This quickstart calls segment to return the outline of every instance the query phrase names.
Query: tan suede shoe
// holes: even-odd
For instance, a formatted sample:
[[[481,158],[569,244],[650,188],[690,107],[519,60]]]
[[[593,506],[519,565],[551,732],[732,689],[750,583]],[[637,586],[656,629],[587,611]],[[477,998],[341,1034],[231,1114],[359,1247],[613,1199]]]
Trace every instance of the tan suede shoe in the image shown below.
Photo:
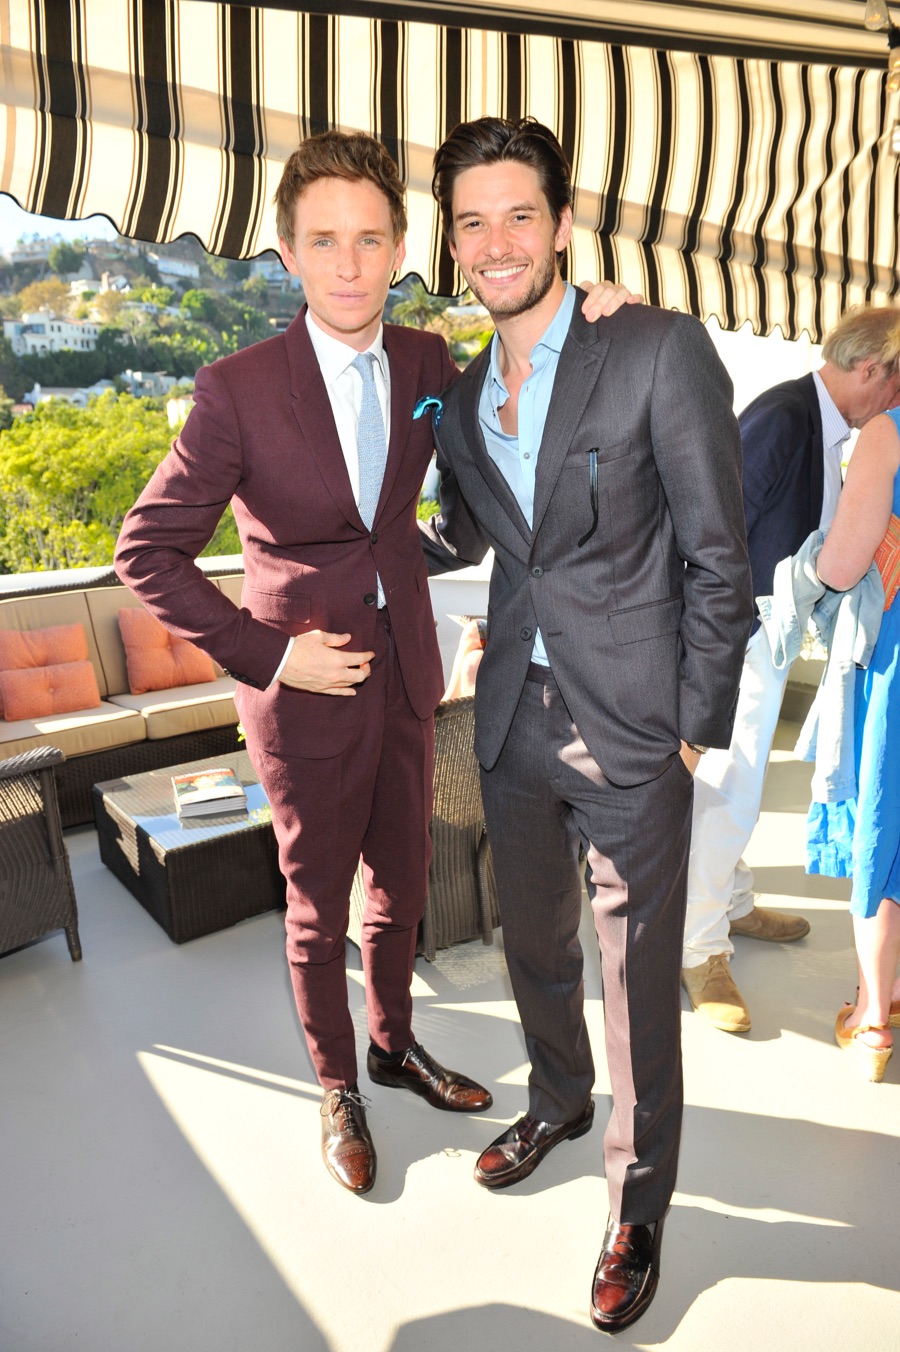
[[[730,934],[772,942],[791,942],[805,936],[810,930],[810,924],[804,917],[755,906],[748,914],[730,922]]]
[[[745,1032],[751,1029],[750,1013],[730,973],[729,954],[714,954],[704,963],[698,966],[682,969],[681,980],[695,1011],[702,1015],[716,1027],[727,1032]]]

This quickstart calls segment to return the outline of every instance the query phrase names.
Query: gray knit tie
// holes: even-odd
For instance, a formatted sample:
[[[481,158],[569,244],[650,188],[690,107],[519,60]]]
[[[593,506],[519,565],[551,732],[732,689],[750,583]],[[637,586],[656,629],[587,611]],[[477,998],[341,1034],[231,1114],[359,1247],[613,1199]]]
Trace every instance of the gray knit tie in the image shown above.
[[[370,530],[373,523],[383,481],[387,452],[384,423],[374,380],[373,368],[376,359],[373,353],[359,353],[351,363],[360,375],[363,382],[357,433],[360,490],[359,497],[359,513],[366,527]],[[380,608],[386,603],[380,577],[377,577],[377,603]]]
[[[358,423],[358,449],[360,490],[359,507],[360,515],[367,528],[371,528],[381,491],[387,455],[385,429],[374,380],[373,368],[376,357],[371,353],[359,353],[351,363],[362,377],[362,395]]]

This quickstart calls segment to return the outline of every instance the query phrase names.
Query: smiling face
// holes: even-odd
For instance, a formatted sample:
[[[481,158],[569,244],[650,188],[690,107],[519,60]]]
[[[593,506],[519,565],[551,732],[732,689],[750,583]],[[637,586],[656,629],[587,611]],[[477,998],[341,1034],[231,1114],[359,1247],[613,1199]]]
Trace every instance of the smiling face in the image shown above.
[[[494,319],[510,318],[537,307],[546,297],[563,288],[556,260],[557,253],[565,247],[572,230],[571,208],[565,207],[556,225],[536,172],[530,165],[515,161],[479,165],[461,172],[454,182],[452,202],[453,236],[450,249],[472,291]]]
[[[288,271],[300,278],[311,314],[326,333],[363,352],[377,335],[392,275],[401,266],[406,251],[403,239],[395,240],[389,203],[383,192],[370,181],[328,177],[315,180],[298,197],[294,211],[292,246],[284,239],[279,240],[282,259]]]

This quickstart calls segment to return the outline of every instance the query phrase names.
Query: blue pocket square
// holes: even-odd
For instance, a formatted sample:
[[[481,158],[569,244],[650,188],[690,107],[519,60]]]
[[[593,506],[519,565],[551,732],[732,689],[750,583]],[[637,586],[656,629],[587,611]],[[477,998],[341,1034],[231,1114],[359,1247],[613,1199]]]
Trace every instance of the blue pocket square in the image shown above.
[[[429,408],[433,409],[433,425],[438,426],[441,419],[443,408],[442,400],[436,396],[425,396],[416,403],[413,413],[413,420],[417,420],[425,414]]]

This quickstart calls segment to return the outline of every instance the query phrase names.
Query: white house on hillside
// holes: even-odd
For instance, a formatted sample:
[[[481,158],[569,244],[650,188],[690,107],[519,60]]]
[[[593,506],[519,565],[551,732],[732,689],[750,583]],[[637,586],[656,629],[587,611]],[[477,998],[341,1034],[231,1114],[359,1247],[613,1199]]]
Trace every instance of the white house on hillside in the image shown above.
[[[96,347],[100,326],[92,322],[72,320],[45,310],[25,313],[18,319],[3,319],[3,335],[9,340],[16,355],[20,356],[68,350],[93,351]]]

